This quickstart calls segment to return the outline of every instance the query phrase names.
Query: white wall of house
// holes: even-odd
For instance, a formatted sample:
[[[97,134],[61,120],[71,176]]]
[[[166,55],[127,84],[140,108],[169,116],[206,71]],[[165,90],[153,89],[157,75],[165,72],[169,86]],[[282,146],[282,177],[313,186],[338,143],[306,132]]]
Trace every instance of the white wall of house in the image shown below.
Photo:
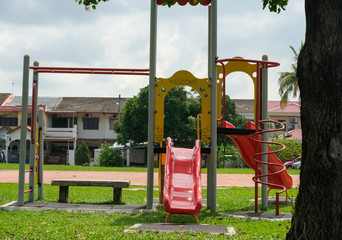
[[[69,128],[72,124],[71,120],[72,122],[73,118],[75,118],[77,123],[77,138],[86,139],[109,139],[113,140],[116,139],[116,133],[112,130],[110,126],[111,120],[113,120],[113,114],[101,114],[103,113],[96,114],[92,113],[88,114],[84,113],[80,113],[75,116],[73,116],[69,114],[58,114],[58,117],[67,118],[68,118],[68,126]],[[99,124],[98,129],[84,129],[84,124],[83,119],[85,119],[86,118],[98,118],[99,120]],[[52,122],[53,114],[48,114],[50,115],[47,115],[46,123],[46,127],[48,128],[52,128]]]
[[[0,129],[0,145],[4,150],[6,147],[6,135],[8,131],[6,129],[2,129],[1,131]]]
[[[21,128],[19,128],[14,131],[6,134],[6,149],[4,149],[4,153],[6,157],[6,163],[10,162],[9,161],[9,148],[10,144],[16,140],[19,140],[20,142],[21,136],[20,138],[21,132]],[[31,140],[31,133],[28,129],[26,135],[26,140]],[[18,148],[19,150],[19,145]]]
[[[86,117],[85,114],[80,114],[79,116],[78,114],[77,124],[78,138],[95,139],[116,139],[116,135],[113,130],[110,130],[110,120],[112,115],[102,114],[90,114]],[[84,129],[84,124],[83,120],[84,118],[99,118],[99,129],[95,130],[90,130]]]
[[[52,128],[52,115],[50,114],[48,114],[45,121],[45,127],[48,128]]]
[[[286,131],[289,131],[295,129],[301,129],[301,117],[299,113],[295,112],[280,113],[276,112],[269,112],[269,115],[270,119],[286,123]]]

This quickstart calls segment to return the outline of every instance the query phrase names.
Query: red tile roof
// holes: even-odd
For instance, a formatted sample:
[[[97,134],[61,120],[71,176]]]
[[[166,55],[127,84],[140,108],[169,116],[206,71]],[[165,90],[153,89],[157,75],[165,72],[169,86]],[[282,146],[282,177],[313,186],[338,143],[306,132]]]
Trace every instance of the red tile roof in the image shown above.
[[[0,111],[7,112],[16,112],[21,111],[21,106],[0,106]],[[45,110],[46,106],[44,105],[39,105],[38,104],[37,109],[42,108]],[[29,104],[28,109],[29,112],[30,110],[31,112],[32,108]]]
[[[20,127],[22,126],[17,126],[16,128],[12,129],[10,129],[12,130],[8,132],[9,134],[14,132],[22,128]],[[27,126],[27,130],[30,131],[31,131],[31,126]]]
[[[14,96],[10,94],[2,93],[0,93],[0,106],[7,106],[14,98]]]
[[[300,101],[288,101],[287,106],[283,109],[281,109],[280,105],[280,101],[268,101],[268,112],[300,112]]]
[[[0,126],[0,131],[1,131],[4,129],[8,131],[6,132],[10,132],[12,129],[10,127],[6,126],[2,126],[1,128]]]
[[[279,138],[284,138],[285,136],[289,136],[290,134],[290,137],[285,137],[288,139],[294,139],[301,140],[302,138],[302,130],[298,129],[294,129],[279,136]]]

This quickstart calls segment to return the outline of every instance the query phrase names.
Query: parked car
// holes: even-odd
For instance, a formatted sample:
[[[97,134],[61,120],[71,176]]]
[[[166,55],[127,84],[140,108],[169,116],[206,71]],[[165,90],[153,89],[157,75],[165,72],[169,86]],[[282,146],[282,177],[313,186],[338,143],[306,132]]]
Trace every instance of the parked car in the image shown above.
[[[300,169],[301,163],[301,157],[298,157],[290,161],[285,162],[284,165],[287,169]]]
[[[301,167],[301,160],[299,160],[294,163],[293,163],[292,167],[293,165],[293,169],[300,169]]]
[[[0,163],[6,163],[5,155],[3,151],[0,151]]]

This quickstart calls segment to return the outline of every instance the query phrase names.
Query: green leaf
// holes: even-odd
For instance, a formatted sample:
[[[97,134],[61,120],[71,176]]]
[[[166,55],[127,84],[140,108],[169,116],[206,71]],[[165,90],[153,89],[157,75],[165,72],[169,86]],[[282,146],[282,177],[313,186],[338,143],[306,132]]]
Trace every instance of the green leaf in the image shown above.
[[[278,13],[278,14],[282,11],[280,10],[285,10],[286,5],[287,7],[288,1],[289,0],[263,0],[263,9],[265,9],[267,5],[269,9],[269,11]]]

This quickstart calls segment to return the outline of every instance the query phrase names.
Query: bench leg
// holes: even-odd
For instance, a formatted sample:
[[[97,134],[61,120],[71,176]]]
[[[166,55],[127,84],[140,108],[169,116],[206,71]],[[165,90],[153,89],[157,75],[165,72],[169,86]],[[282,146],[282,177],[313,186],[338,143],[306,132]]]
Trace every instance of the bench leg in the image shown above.
[[[122,196],[122,188],[114,188],[114,198],[113,196],[114,203],[118,203],[121,202]]]
[[[68,192],[69,186],[60,186],[59,191],[59,202],[64,203],[68,203]]]

